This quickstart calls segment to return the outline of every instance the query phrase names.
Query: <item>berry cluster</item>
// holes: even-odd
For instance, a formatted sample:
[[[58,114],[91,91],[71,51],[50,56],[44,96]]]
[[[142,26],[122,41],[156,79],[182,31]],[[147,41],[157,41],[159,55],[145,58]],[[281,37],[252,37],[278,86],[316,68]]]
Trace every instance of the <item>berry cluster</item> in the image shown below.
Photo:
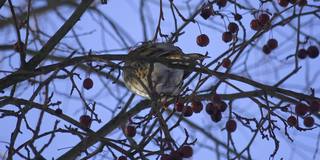
[[[268,14],[264,13],[263,13],[259,15],[258,18],[251,20],[250,25],[251,28],[256,31],[260,30],[264,27],[270,24],[270,18]]]
[[[230,24],[229,22],[227,29],[228,27],[228,31],[224,32],[222,35],[222,40],[226,43],[231,42],[234,36],[234,34],[235,34],[239,31],[239,27],[238,26],[235,22],[231,22]]]
[[[273,39],[270,39],[266,42],[268,43],[264,45],[262,49],[264,53],[268,55],[269,54],[270,54],[272,50],[276,49],[278,46],[278,41],[276,39],[272,38]]]
[[[305,105],[307,104],[300,103],[295,106],[295,112],[297,116],[299,116],[303,117],[303,124],[307,127],[313,127],[314,123],[315,123],[314,118],[310,116],[311,114],[312,113],[318,113],[320,110],[320,102],[316,101],[312,101],[310,105],[311,106]],[[291,116],[288,117],[287,122],[289,126],[293,127],[297,127],[298,125],[298,121],[296,116],[291,115]],[[309,112],[310,114],[306,114]]]
[[[289,4],[289,3],[293,4],[297,4],[301,7],[302,7],[308,4],[307,1],[308,0],[278,0],[278,4],[283,7],[287,7]]]
[[[222,118],[222,112],[224,112],[227,108],[227,104],[223,101],[221,99],[218,95],[215,95],[212,102],[211,102],[206,105],[206,109],[207,115],[208,113],[211,117],[212,121],[217,122],[219,122]]]
[[[313,59],[318,57],[319,55],[319,51],[317,47],[313,45],[310,46],[306,49],[303,48],[298,50],[297,57],[301,59],[305,59],[307,56]]]
[[[201,102],[201,101],[194,100],[191,102],[191,106],[187,105],[185,105],[180,101],[176,102],[175,107],[176,111],[178,112],[182,112],[184,117],[189,117],[193,115],[193,113],[200,113],[202,111],[203,107],[202,103]]]

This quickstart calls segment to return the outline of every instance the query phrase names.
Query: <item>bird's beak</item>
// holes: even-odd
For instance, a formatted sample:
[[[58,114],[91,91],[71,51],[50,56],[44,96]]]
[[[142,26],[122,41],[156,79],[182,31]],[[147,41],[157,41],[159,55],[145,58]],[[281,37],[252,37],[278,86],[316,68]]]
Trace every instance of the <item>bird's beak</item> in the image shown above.
[[[205,55],[198,53],[189,53],[191,54],[186,54],[190,59],[197,60],[203,60],[207,58],[212,58],[206,54]]]

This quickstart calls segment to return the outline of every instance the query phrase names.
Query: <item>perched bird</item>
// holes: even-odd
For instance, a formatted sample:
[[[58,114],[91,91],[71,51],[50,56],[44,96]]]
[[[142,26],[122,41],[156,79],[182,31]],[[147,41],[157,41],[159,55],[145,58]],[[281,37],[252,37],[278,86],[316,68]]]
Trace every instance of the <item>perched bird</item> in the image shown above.
[[[151,95],[157,94],[158,95],[173,96],[177,96],[180,92],[183,81],[187,76],[191,74],[191,70],[185,70],[167,66],[167,65],[157,62],[152,63],[143,61],[129,60],[124,63],[123,77],[125,84],[129,90],[141,96],[146,98],[151,99]],[[175,62],[170,64],[175,64],[184,65],[190,67],[195,66],[198,60],[202,60],[207,57],[198,53],[186,54],[178,47],[173,45],[174,44],[166,43],[145,42],[134,49],[130,50],[127,56],[137,56],[149,58],[166,58],[170,60],[179,60],[179,62]]]

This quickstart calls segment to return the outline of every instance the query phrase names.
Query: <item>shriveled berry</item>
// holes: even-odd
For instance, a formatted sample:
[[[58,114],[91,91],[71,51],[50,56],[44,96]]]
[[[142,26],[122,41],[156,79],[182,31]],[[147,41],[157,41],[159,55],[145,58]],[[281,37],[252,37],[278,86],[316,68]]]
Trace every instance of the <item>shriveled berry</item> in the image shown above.
[[[318,101],[312,101],[310,107],[310,112],[314,113],[318,113],[320,110],[320,102]]]
[[[88,115],[82,115],[80,118],[80,124],[85,127],[88,128],[90,128],[92,121],[91,117]]]
[[[269,39],[267,43],[268,47],[272,50],[278,47],[278,41],[276,39],[272,38],[273,39]]]
[[[222,62],[222,66],[225,68],[227,68],[231,67],[231,60],[228,58],[224,58]]]
[[[234,15],[234,19],[237,21],[239,21],[243,18],[242,17],[241,15],[237,13],[237,14]]]
[[[125,156],[122,156],[118,157],[118,160],[127,160],[127,157]]]
[[[289,1],[287,0],[278,0],[279,5],[283,7],[287,7],[289,3]]]
[[[227,132],[231,133],[235,131],[237,127],[237,124],[235,120],[231,119],[229,120],[228,120],[225,127],[226,127]]]
[[[227,43],[232,41],[233,36],[231,32],[224,32],[222,36],[222,40]]]
[[[295,116],[291,116],[287,118],[287,121],[288,125],[292,127],[297,126],[297,118]]]
[[[308,55],[308,54],[307,50],[303,49],[299,49],[301,50],[298,50],[297,57],[301,59],[305,59]]]
[[[268,14],[264,13],[260,14],[258,19],[260,24],[263,26],[268,24],[270,20],[270,18]]]
[[[202,111],[203,107],[202,103],[200,102],[202,101],[192,101],[192,105],[191,106],[194,113],[200,113]]]
[[[130,137],[134,137],[136,134],[136,130],[135,126],[131,125],[127,125],[129,126],[126,126],[125,131],[126,136]]]
[[[306,127],[312,127],[314,124],[314,118],[310,116],[306,117],[305,117],[303,122]]]
[[[267,55],[271,53],[271,49],[270,48],[268,45],[264,45],[262,49],[265,54],[267,54]]]
[[[206,34],[202,34],[198,36],[197,37],[197,41],[196,39],[197,44],[201,47],[204,47],[208,45],[209,43],[209,38]]]
[[[216,2],[219,7],[225,7],[227,3],[227,0],[217,0]]]
[[[309,46],[307,50],[307,53],[310,58],[315,58],[319,56],[319,51],[317,47],[315,46]]]
[[[192,107],[190,106],[186,106],[184,111],[183,114],[185,117],[189,117],[192,116],[193,112]]]
[[[252,21],[251,19],[250,26],[253,30],[257,31],[261,29],[261,25],[259,21],[260,20],[254,19]]]
[[[182,158],[179,152],[177,151],[172,151],[170,154],[171,158],[173,158],[173,160],[182,160]]]
[[[58,108],[55,110],[56,115],[57,114],[58,115],[62,114],[62,109]]]
[[[182,146],[179,150],[178,152],[180,153],[181,157],[185,158],[189,158],[192,157],[193,153],[193,150],[191,146],[189,146],[185,145],[187,146]]]
[[[88,90],[92,88],[93,86],[93,82],[91,78],[86,78],[83,82],[83,87]]]
[[[300,7],[304,6],[308,4],[307,0],[298,0],[298,4]]]
[[[237,24],[233,22],[232,22],[228,24],[228,29],[231,33],[235,33],[238,32],[239,28]]]
[[[219,122],[222,118],[222,113],[219,111],[216,112],[212,114],[211,115],[211,120],[214,122]]]
[[[176,101],[175,108],[177,112],[182,112],[184,108],[184,104],[183,103],[178,101],[177,103]]]
[[[200,12],[201,17],[205,19],[205,20],[208,19],[212,14],[213,16],[213,11],[212,6],[206,6],[201,9],[201,14]]]
[[[300,103],[296,105],[295,110],[296,114],[300,116],[304,116],[309,110],[308,106],[302,103]]]

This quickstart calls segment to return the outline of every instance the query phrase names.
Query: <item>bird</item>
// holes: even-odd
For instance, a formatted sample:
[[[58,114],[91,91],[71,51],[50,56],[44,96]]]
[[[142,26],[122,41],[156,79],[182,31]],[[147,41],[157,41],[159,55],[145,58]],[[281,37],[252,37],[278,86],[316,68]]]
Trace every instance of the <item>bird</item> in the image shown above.
[[[169,66],[159,62],[147,62],[143,60],[132,60],[131,61],[129,57],[124,63],[123,72],[123,79],[126,87],[134,93],[150,100],[154,95],[159,96],[177,96],[181,91],[183,80],[187,78],[192,72],[190,69],[186,70],[181,68],[176,68],[173,66]],[[208,57],[199,53],[194,53],[186,54],[178,47],[170,43],[166,42],[156,42],[148,41],[141,44],[134,48],[129,50],[128,55],[130,57],[140,57],[157,59],[158,58],[164,58],[170,60],[175,60],[179,61],[171,64],[176,64],[183,65],[189,68],[196,65],[196,62],[200,61]]]

